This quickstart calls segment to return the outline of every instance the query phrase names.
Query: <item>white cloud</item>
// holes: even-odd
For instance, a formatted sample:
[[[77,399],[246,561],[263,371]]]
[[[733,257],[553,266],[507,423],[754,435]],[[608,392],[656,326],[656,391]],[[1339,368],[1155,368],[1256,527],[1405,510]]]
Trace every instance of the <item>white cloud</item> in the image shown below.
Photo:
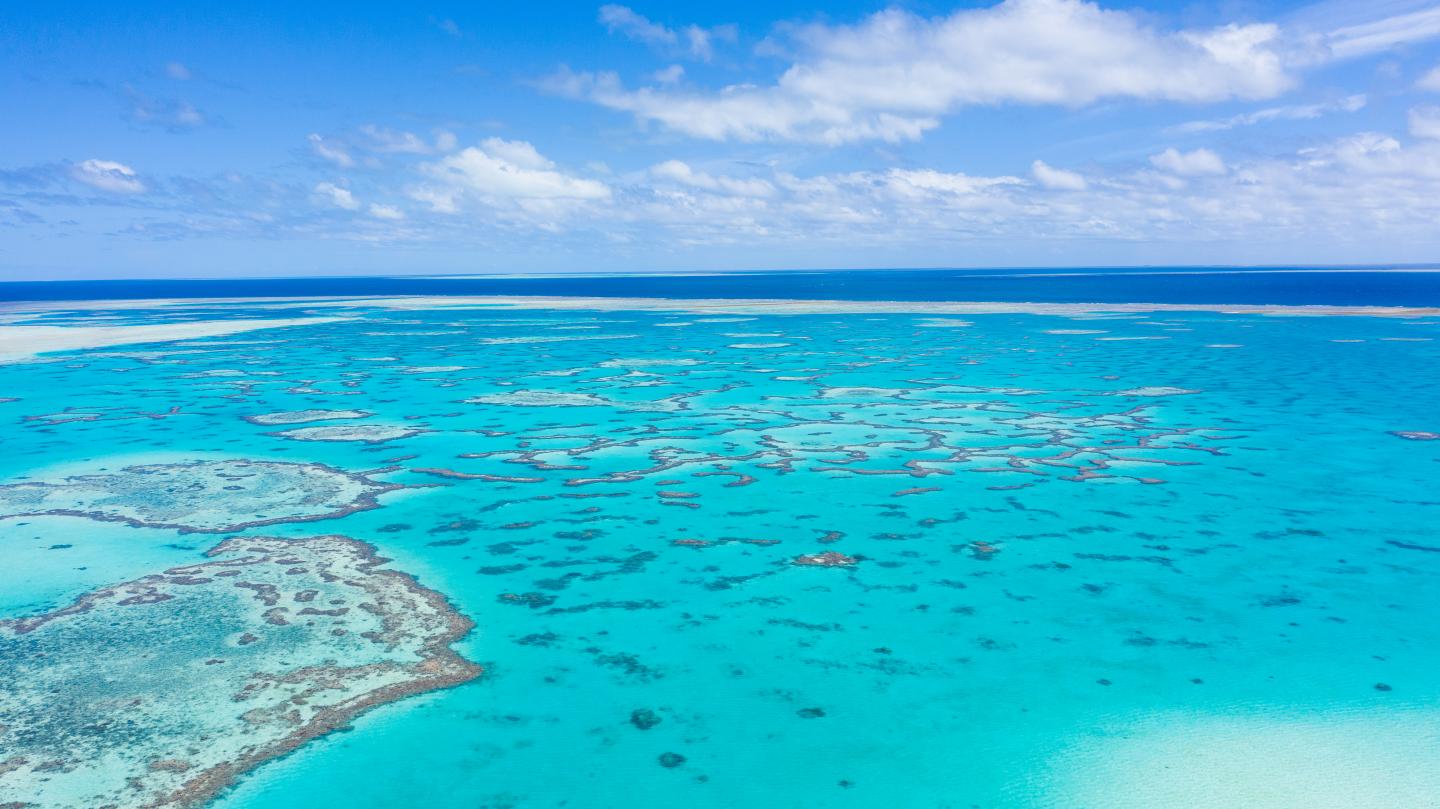
[[[1294,84],[1278,54],[1278,27],[1268,24],[1232,25],[1206,30],[1158,31],[1127,12],[1106,10],[1084,0],[1007,0],[993,7],[960,10],[943,17],[925,18],[897,9],[879,12],[852,26],[812,25],[796,29],[795,43],[802,56],[771,85],[733,85],[715,93],[684,93],[657,87],[625,89],[615,74],[559,74],[550,86],[699,138],[744,140],[781,139],[838,143],[865,139],[912,140],[939,123],[940,117],[966,105],[1014,103],[1078,106],[1113,98],[1199,102],[1273,97]],[[633,36],[659,42],[670,29],[644,27],[626,15]]]
[[[357,210],[360,206],[360,202],[356,200],[351,191],[347,189],[328,182],[322,182],[315,186],[314,193],[319,201],[346,210]]]
[[[1323,45],[1330,59],[1346,59],[1362,57],[1393,49],[1397,47],[1440,37],[1440,6],[1431,6],[1336,28],[1323,36]],[[1352,7],[1364,9],[1368,4],[1357,3]]]
[[[1434,92],[1440,92],[1440,65],[1425,73],[1416,83],[1416,88],[1422,90]]]
[[[1086,189],[1087,183],[1083,176],[1076,172],[1052,167],[1040,160],[1035,160],[1032,165],[1032,175],[1043,187],[1054,190],[1082,191]]]
[[[1421,105],[1409,110],[1408,116],[1409,132],[1416,137],[1431,139],[1440,139],[1440,106],[1430,105]]]
[[[1213,151],[1201,148],[1188,152],[1179,152],[1173,147],[1150,157],[1150,162],[1156,167],[1176,175],[1185,176],[1217,175],[1226,173],[1227,169],[1223,160]]]
[[[753,179],[740,179],[721,176],[717,177],[707,173],[694,171],[688,164],[678,160],[669,160],[654,166],[649,170],[652,176],[691,187],[746,196],[762,197],[771,195],[775,189],[771,184],[763,180]]]
[[[678,82],[683,78],[684,72],[684,67],[676,63],[665,68],[655,71],[652,75],[652,79],[659,84],[673,84]]]
[[[731,42],[737,39],[737,29],[732,24],[708,29],[695,25],[689,25],[677,31],[659,23],[654,22],[623,5],[609,4],[600,7],[598,19],[612,33],[620,33],[630,38],[667,52],[685,53],[694,58],[708,62],[714,56],[714,44],[716,40]]]
[[[146,187],[134,169],[119,162],[95,159],[88,159],[71,166],[71,176],[83,183],[106,192],[131,194],[144,192]]]
[[[427,182],[410,190],[411,198],[428,203],[434,212],[458,213],[462,199],[472,199],[493,208],[524,212],[548,223],[579,206],[611,197],[612,190],[604,183],[571,175],[561,171],[527,142],[489,138],[481,143],[420,167]]]
[[[355,164],[353,158],[341,147],[329,144],[319,134],[311,133],[307,138],[310,143],[315,154],[342,167],[351,167]]]
[[[665,45],[674,46],[679,40],[674,31],[660,24],[653,22],[624,5],[608,4],[601,7],[599,11],[599,21],[613,33],[620,32],[633,39],[651,45]]]
[[[724,244],[747,248],[771,245],[804,250],[831,249],[854,252],[886,246],[919,246],[953,255],[967,245],[1070,240],[1126,242],[1179,259],[1170,245],[1236,243],[1253,256],[1252,240],[1268,240],[1277,255],[1294,255],[1296,244],[1335,244],[1362,238],[1370,244],[1382,232],[1402,242],[1432,244],[1440,240],[1433,223],[1440,218],[1440,140],[1423,140],[1408,148],[1383,133],[1360,133],[1281,157],[1254,159],[1227,166],[1214,153],[1169,151],[1155,156],[1162,170],[1095,167],[1085,186],[1057,195],[1037,182],[1004,176],[982,176],[932,169],[897,169],[800,176],[772,170],[768,176],[747,168],[744,178],[698,172],[686,164],[666,162],[652,168],[643,181],[618,189],[621,203],[595,210],[603,231],[671,247]],[[767,193],[744,194],[727,181],[765,181]]]
[[[1366,107],[1367,97],[1361,93],[1331,102],[1303,105],[1291,105],[1272,107],[1216,120],[1193,121],[1171,128],[1174,133],[1186,134],[1209,131],[1219,131],[1277,120],[1303,120],[1314,119],[1333,112],[1356,112]]]
[[[977,194],[999,186],[1021,184],[1020,178],[1006,176],[998,177],[977,177],[959,173],[945,172],[928,169],[917,170],[909,169],[891,169],[883,175],[883,185],[894,195],[910,199],[938,194],[963,196]]]
[[[405,214],[400,208],[391,205],[371,204],[368,210],[369,215],[376,218],[388,220],[400,220],[405,218]]]
[[[166,65],[165,70],[167,76],[172,79],[182,81],[192,79],[192,73],[184,64],[177,62],[171,62]]]
[[[391,130],[370,124],[360,126],[360,131],[370,138],[369,148],[380,153],[427,154],[432,151],[431,145],[414,133]]]

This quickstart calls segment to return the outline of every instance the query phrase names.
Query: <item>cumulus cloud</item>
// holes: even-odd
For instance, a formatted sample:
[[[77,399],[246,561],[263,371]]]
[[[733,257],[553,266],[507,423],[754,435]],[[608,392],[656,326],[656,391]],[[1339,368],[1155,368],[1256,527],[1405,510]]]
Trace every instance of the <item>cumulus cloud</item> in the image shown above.
[[[1316,261],[1327,255],[1385,260],[1372,252],[1378,243],[1411,253],[1440,247],[1440,138],[1360,132],[1286,154],[1221,160],[1214,152],[1166,150],[1147,164],[1087,162],[1082,186],[1064,169],[1032,162],[1025,177],[968,172],[949,166],[794,174],[776,165],[663,161],[643,171],[610,174],[604,184],[556,165],[528,143],[493,138],[451,155],[420,159],[390,188],[385,175],[366,175],[374,190],[355,194],[340,181],[296,185],[226,176],[205,181],[171,177],[160,192],[132,199],[144,186],[134,169],[106,160],[0,172],[0,180],[42,204],[73,204],[73,196],[51,192],[84,182],[113,193],[92,195],[91,203],[144,207],[143,235],[154,238],[299,237],[482,245],[499,250],[529,248],[535,232],[545,232],[548,245],[610,251],[625,243],[668,253],[716,245],[797,255],[914,256],[919,249],[944,261],[1027,245],[1031,258],[1049,249],[1044,243],[1098,246],[1102,253],[1144,255],[1163,262],[1191,260],[1194,244],[1234,245],[1237,255]],[[295,210],[308,199],[326,210],[360,215],[319,216]],[[381,203],[403,193],[419,204]],[[1432,120],[1422,106],[1416,119]]]
[[[1440,106],[1430,105],[1416,106],[1409,110],[1408,116],[1409,132],[1417,138],[1440,139]]]
[[[1269,24],[1231,25],[1205,30],[1160,31],[1127,12],[1107,10],[1085,0],[1008,0],[990,8],[959,10],[947,16],[927,18],[896,9],[879,12],[852,26],[808,25],[793,32],[795,49],[802,55],[771,85],[732,85],[718,92],[683,92],[658,86],[626,89],[615,74],[559,73],[548,86],[695,137],[749,141],[775,139],[839,143],[868,139],[911,141],[939,124],[940,117],[966,105],[1016,103],[1079,106],[1114,98],[1200,102],[1274,97],[1294,84],[1279,55],[1279,28]],[[669,29],[633,24],[634,36],[659,41]]]
[[[1150,161],[1155,167],[1179,176],[1223,175],[1227,170],[1224,162],[1219,155],[1208,149],[1200,148],[1187,152],[1180,152],[1172,147],[1150,157]]]
[[[714,56],[715,41],[733,42],[737,37],[737,30],[734,25],[720,26],[708,29],[695,25],[689,25],[677,30],[655,22],[623,5],[607,4],[600,8],[598,16],[600,22],[612,33],[618,33],[666,52],[686,54],[693,58],[708,61]]]
[[[103,191],[120,194],[135,194],[144,192],[146,187],[134,169],[119,162],[95,159],[88,159],[72,165],[71,176],[82,183]]]
[[[481,143],[420,167],[426,182],[410,190],[410,197],[428,204],[434,212],[456,213],[462,200],[470,199],[494,208],[522,210],[547,216],[555,216],[578,205],[609,198],[612,190],[602,182],[572,175],[559,170],[553,162],[544,157],[528,142],[489,138]]]
[[[314,153],[320,157],[342,167],[352,167],[355,161],[345,149],[337,145],[328,142],[320,135],[316,133],[310,133],[307,138]]]
[[[1193,241],[1246,243],[1270,239],[1283,254],[1293,254],[1295,243],[1328,244],[1384,233],[1417,243],[1437,242],[1433,224],[1440,215],[1440,140],[1421,140],[1408,148],[1386,134],[1359,133],[1283,156],[1248,160],[1228,167],[1213,153],[1168,151],[1155,156],[1163,173],[1150,168],[1096,167],[1083,188],[1071,183],[1063,194],[1052,193],[1033,170],[1034,183],[1017,177],[976,175],[935,169],[896,169],[797,176],[778,170],[727,179],[767,182],[767,193],[743,195],[718,172],[705,173],[705,179],[679,182],[701,173],[665,163],[651,169],[645,181],[618,190],[622,202],[597,214],[608,220],[607,232],[633,227],[651,241],[681,245],[724,244],[750,246],[760,244],[857,249],[900,244],[933,246],[982,242],[1080,239],[1130,242],[1150,248]]]
[[[1032,175],[1039,184],[1046,188],[1054,190],[1082,191],[1086,189],[1087,183],[1083,176],[1076,172],[1052,167],[1040,160],[1035,160],[1032,165]]]
[[[346,210],[354,211],[360,207],[360,202],[355,198],[350,190],[328,182],[321,182],[314,187],[314,194],[319,202]]]

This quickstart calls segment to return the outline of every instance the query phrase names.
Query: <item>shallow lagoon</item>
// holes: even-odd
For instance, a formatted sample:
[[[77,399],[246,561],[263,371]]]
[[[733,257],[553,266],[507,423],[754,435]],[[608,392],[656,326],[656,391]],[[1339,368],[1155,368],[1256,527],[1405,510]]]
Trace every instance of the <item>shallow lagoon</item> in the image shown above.
[[[368,543],[478,626],[452,648],[486,670],[467,684],[391,702],[247,774],[215,803],[219,807],[832,806],[838,807],[1433,806],[1440,791],[1440,535],[1440,442],[1394,435],[1440,431],[1440,323],[1428,318],[1273,317],[1205,312],[1055,316],[894,314],[726,315],[700,311],[394,310],[358,305],[340,322],[46,356],[0,367],[3,446],[0,504],[20,516],[19,494],[85,475],[96,514],[0,519],[2,619],[42,615],[104,586],[203,561],[223,535],[91,519],[124,506],[93,482],[135,466],[264,462],[353,475],[312,502],[280,498],[252,534],[295,538],[338,533]],[[235,304],[58,312],[35,322],[62,325],[275,317],[268,306]],[[249,496],[189,517],[198,531],[263,519]],[[26,784],[0,774],[0,802],[27,800]],[[812,567],[794,560],[831,550],[854,564]],[[282,317],[335,316],[336,307],[291,306]],[[264,415],[356,411],[292,424]],[[237,712],[231,693],[216,689],[214,711]],[[349,490],[380,491],[354,509]]]

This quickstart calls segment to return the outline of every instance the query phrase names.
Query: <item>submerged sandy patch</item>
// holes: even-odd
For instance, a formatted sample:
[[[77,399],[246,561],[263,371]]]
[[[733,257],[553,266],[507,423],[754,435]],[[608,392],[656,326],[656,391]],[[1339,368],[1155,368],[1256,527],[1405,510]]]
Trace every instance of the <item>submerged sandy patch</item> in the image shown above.
[[[1263,714],[1228,716],[1178,714],[1154,716],[1132,725],[1105,728],[1089,739],[1079,740],[1056,757],[1045,779],[1051,799],[1044,804],[1059,809],[1333,809],[1431,809],[1440,805],[1440,715],[1433,711],[1379,709],[1275,715]]]
[[[40,354],[121,345],[173,341],[221,336],[263,329],[325,324],[351,319],[338,317],[316,317],[312,318],[223,320],[146,325],[92,326],[0,325],[0,363],[22,361]]]

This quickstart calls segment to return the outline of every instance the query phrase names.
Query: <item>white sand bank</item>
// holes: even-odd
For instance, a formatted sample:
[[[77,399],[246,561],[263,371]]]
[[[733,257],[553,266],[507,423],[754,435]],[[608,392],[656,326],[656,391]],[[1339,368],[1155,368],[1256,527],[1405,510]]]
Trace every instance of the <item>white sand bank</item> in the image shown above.
[[[219,320],[148,325],[88,326],[0,325],[0,362],[23,361],[44,353],[132,344],[172,341],[223,336],[257,330],[328,323],[348,319],[339,317],[313,318]]]

